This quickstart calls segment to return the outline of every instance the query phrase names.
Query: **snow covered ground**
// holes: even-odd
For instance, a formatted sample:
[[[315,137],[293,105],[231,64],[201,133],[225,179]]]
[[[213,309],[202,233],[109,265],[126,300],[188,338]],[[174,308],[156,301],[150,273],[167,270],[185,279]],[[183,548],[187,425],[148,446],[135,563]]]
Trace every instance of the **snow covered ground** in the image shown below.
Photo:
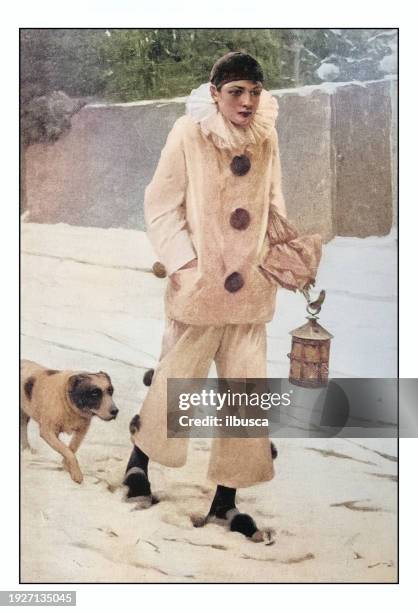
[[[191,525],[190,513],[206,513],[215,487],[205,479],[210,440],[193,441],[186,467],[177,470],[151,464],[151,479],[160,503],[145,511],[136,511],[122,500],[121,480],[130,450],[128,423],[140,406],[146,390],[141,383],[144,370],[154,365],[159,353],[163,322],[163,295],[166,281],[154,277],[149,270],[155,259],[143,232],[23,223],[22,228],[22,356],[50,367],[108,371],[112,379],[120,414],[115,422],[94,421],[78,457],[86,480],[78,486],[62,471],[60,457],[39,438],[36,424],[30,423],[29,437],[38,454],[22,454],[22,581],[26,582],[302,582],[395,582],[397,573],[397,484],[396,439],[291,439],[275,441],[279,450],[274,481],[238,492],[239,508],[252,514],[260,526],[274,531],[274,542],[255,544],[214,524],[198,530]],[[396,235],[379,238],[337,238],[326,245],[316,287],[328,290],[320,321],[334,336],[331,355],[331,377],[396,377]],[[280,377],[288,375],[289,330],[304,323],[305,307],[303,297],[281,290],[275,318],[268,326],[269,376]]]

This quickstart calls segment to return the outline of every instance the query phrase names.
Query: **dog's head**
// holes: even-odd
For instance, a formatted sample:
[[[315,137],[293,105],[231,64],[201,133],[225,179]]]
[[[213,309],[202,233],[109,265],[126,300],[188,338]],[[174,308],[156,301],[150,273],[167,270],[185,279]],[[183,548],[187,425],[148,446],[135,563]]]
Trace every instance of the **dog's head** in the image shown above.
[[[117,418],[118,410],[113,401],[113,388],[110,377],[104,372],[97,373],[81,373],[70,376],[68,380],[68,396],[72,404],[83,413],[86,417],[96,415],[105,421]]]

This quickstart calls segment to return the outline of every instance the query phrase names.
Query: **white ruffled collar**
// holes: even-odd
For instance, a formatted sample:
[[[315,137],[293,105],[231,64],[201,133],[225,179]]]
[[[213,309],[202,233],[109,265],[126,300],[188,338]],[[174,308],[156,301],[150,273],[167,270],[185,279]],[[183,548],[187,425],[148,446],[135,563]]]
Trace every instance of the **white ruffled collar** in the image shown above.
[[[215,145],[221,149],[236,149],[241,150],[252,145],[257,145],[264,141],[275,125],[278,113],[278,104],[275,98],[267,91],[263,89],[260,98],[259,106],[255,115],[249,126],[244,128],[236,126],[219,112],[210,94],[210,83],[205,83],[192,91],[186,102],[186,112],[195,122],[200,124],[201,129],[204,134],[210,136]]]

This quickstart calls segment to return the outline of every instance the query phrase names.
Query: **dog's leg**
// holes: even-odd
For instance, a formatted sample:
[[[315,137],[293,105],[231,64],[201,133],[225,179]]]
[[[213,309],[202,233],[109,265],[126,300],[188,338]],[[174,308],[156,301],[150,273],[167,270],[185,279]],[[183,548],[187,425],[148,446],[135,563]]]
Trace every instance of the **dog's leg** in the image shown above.
[[[75,454],[80,446],[88,430],[88,426],[84,428],[74,432],[68,447],[71,451]],[[69,465],[66,459],[64,457],[63,462],[63,467],[68,471],[70,471]]]
[[[80,446],[88,430],[88,425],[87,427],[75,431],[72,437],[69,445],[69,449],[75,454]]]
[[[22,450],[29,449],[30,447],[28,439],[27,430],[27,428],[30,417],[27,415],[21,410],[20,413],[20,432],[21,436],[20,440],[21,444],[21,448]]]
[[[20,414],[20,432],[21,438],[20,436],[21,448],[23,450],[28,449],[32,450],[29,444],[27,430],[28,423],[30,419],[30,417],[25,413],[21,409]]]
[[[83,478],[79,465],[74,452],[59,439],[54,431],[44,426],[40,426],[40,435],[51,447],[62,455],[68,467],[71,477],[75,482],[80,483],[82,482]]]

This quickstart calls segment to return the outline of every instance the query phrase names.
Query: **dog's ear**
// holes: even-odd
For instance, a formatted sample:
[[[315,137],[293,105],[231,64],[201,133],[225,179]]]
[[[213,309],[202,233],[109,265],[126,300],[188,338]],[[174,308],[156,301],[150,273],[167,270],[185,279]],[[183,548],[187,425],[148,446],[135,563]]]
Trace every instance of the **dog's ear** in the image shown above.
[[[85,374],[74,374],[69,377],[67,385],[68,395],[73,405],[74,405],[81,409],[85,408],[86,404],[86,388],[88,385],[89,376]]]
[[[70,392],[75,390],[80,384],[86,381],[89,377],[88,375],[84,374],[76,374],[71,376],[70,376],[68,380],[68,388]]]
[[[100,371],[99,370],[98,375],[102,375],[102,376],[106,377],[106,378],[109,382],[110,384],[111,380],[110,377],[106,372]]]

